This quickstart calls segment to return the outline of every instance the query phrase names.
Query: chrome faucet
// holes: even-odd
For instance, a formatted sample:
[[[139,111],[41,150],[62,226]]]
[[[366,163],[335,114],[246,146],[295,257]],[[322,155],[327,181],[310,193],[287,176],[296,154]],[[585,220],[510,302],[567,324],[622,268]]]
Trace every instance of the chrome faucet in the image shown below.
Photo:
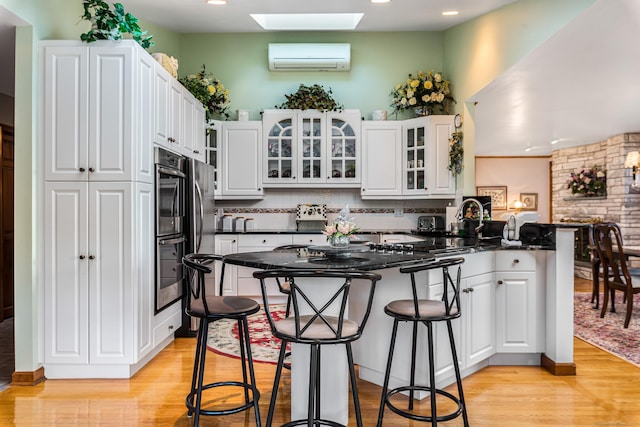
[[[481,202],[474,198],[469,198],[464,200],[463,200],[455,215],[459,222],[463,221],[464,216],[463,212],[464,207],[469,203],[474,203],[478,206],[479,210],[479,225],[475,229],[476,234],[481,234],[483,227],[483,222],[484,210]]]

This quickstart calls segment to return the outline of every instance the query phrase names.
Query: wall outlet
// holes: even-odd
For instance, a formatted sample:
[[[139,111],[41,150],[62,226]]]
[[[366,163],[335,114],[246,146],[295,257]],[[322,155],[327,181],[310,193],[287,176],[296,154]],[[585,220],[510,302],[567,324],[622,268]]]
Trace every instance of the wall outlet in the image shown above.
[[[402,217],[404,214],[403,208],[394,208],[394,216],[397,217]]]

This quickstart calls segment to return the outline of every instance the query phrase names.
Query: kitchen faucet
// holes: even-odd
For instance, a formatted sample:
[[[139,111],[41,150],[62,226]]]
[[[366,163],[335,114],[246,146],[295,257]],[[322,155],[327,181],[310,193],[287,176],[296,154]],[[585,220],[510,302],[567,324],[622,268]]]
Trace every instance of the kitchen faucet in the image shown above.
[[[455,216],[460,223],[463,219],[463,210],[465,206],[469,203],[474,203],[478,206],[479,210],[479,225],[475,229],[476,234],[481,234],[483,227],[483,220],[484,210],[481,202],[474,198],[470,198],[463,200],[460,206],[457,211]]]

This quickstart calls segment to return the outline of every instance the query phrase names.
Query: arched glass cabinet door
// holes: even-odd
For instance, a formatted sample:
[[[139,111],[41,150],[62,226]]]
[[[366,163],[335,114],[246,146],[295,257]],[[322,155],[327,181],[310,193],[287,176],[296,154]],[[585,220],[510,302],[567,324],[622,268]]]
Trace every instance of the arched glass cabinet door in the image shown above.
[[[265,154],[266,160],[266,165],[264,181],[272,183],[283,182],[296,182],[296,173],[294,157],[295,156],[294,137],[294,121],[292,117],[288,117],[278,121],[271,125],[268,129]]]
[[[358,160],[361,154],[360,149],[359,126],[354,128],[353,123],[359,123],[359,113],[350,114],[349,112],[341,112],[329,117],[330,128],[329,135],[328,172],[327,181],[333,183],[359,183],[361,175],[360,166]]]

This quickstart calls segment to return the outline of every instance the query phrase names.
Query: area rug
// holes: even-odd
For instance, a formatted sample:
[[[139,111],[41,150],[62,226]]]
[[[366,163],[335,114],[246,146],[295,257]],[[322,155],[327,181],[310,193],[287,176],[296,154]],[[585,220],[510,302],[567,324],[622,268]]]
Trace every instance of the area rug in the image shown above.
[[[578,338],[632,363],[640,368],[640,294],[636,295],[634,300],[632,317],[628,329],[623,327],[626,310],[626,304],[622,304],[622,293],[616,292],[616,313],[607,312],[604,318],[600,318],[601,309],[593,309],[591,302],[591,293],[576,292],[574,296],[574,335]],[[604,297],[600,295],[600,302]]]
[[[265,313],[262,307],[259,312],[248,317],[248,323],[253,361],[257,362],[277,364],[281,341],[273,336]],[[207,344],[208,349],[218,354],[236,358],[240,358],[240,350],[238,334],[238,326],[237,321],[228,319],[222,319],[209,325]],[[279,305],[270,305],[272,317],[276,320],[284,318],[286,306],[278,304]]]

